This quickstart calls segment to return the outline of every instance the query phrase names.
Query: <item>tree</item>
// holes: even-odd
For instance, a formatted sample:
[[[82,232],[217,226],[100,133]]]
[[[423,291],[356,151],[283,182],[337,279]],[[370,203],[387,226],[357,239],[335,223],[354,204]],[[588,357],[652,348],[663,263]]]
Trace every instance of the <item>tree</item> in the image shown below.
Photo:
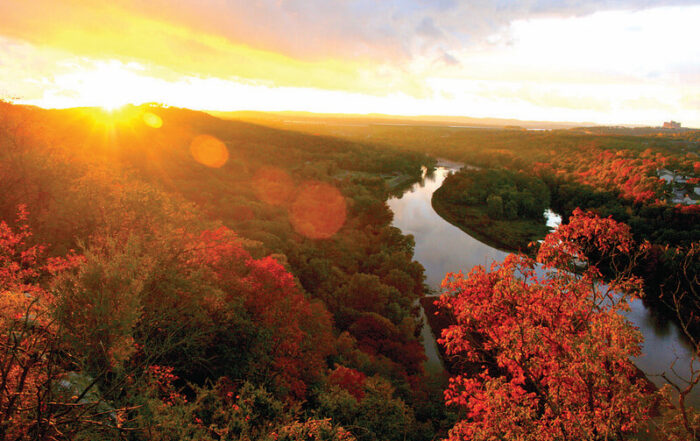
[[[319,395],[319,412],[322,417],[330,417],[333,421],[342,425],[345,429],[350,430],[360,440],[367,441],[390,440],[404,440],[412,431],[415,426],[415,417],[412,411],[402,399],[395,397],[395,390],[387,380],[376,375],[363,380],[363,398],[359,399],[339,385],[333,385]]]
[[[628,296],[641,293],[640,281],[629,273],[630,266],[620,269],[615,278],[603,284],[601,272],[590,263],[584,251],[592,245],[608,259],[618,263],[622,254],[629,256],[643,251],[635,247],[628,226],[576,210],[569,223],[547,237],[538,252],[539,267],[532,258],[510,254],[503,263],[494,263],[489,272],[478,266],[466,277],[460,273],[447,275],[442,286],[445,292],[438,302],[454,317],[456,324],[445,329],[440,340],[449,355],[456,357],[464,371],[451,378],[445,395],[447,403],[465,409],[466,418],[458,422],[450,432],[450,440],[484,440],[499,439],[538,440],[623,439],[638,430],[647,419],[651,401],[645,380],[629,359],[640,354],[642,336],[620,313],[628,308]],[[562,264],[579,271],[556,270]]]
[[[510,200],[504,204],[504,217],[508,220],[512,220],[517,219],[518,215],[518,209],[517,202],[513,200]]]
[[[248,370],[250,376],[256,377],[272,391],[279,395],[300,398],[305,396],[308,386],[318,380],[326,366],[325,357],[332,352],[333,339],[331,318],[323,303],[308,300],[293,277],[278,260],[271,256],[255,260],[242,247],[242,242],[232,230],[222,227],[216,230],[204,232],[194,240],[188,253],[190,264],[199,263],[209,268],[216,283],[224,293],[221,303],[230,304],[240,301],[256,327],[258,335],[251,350],[250,363]]]
[[[63,342],[63,329],[54,317],[55,297],[47,287],[54,277],[83,264],[83,257],[72,254],[59,258],[47,258],[44,252],[44,246],[31,243],[32,233],[27,224],[27,213],[21,205],[16,223],[19,227],[12,229],[4,221],[0,222],[0,439],[73,440],[79,433],[107,431],[125,431],[119,424],[119,417],[124,409],[114,409],[100,395],[95,382],[80,372],[73,371],[75,359]]]
[[[53,353],[57,347],[55,328],[49,314],[52,298],[37,282],[48,273],[42,263],[42,247],[28,244],[31,232],[26,224],[27,214],[21,206],[18,217],[19,231],[14,231],[3,220],[0,224],[0,438],[20,438],[24,436],[36,436],[49,428],[50,414],[40,418],[40,409],[52,398],[44,385],[53,383],[58,380],[58,375],[52,372],[57,367]]]
[[[77,271],[64,274],[54,282],[54,289],[59,295],[57,302],[57,317],[63,328],[64,338],[74,354],[83,359],[83,363],[90,375],[99,376],[113,371],[135,351],[132,333],[141,313],[141,299],[145,276],[153,263],[142,255],[139,243],[131,237],[122,250],[112,241],[108,241],[103,249],[90,249],[85,251],[83,264]]]
[[[311,419],[304,422],[294,422],[279,429],[279,431],[273,432],[266,441],[354,441],[355,437],[351,433],[339,426],[333,425],[330,419],[315,420]]]
[[[364,386],[366,378],[365,374],[354,369],[340,365],[336,365],[335,369],[331,371],[328,378],[329,384],[336,385],[350,393],[357,401],[361,400],[364,396]]]
[[[501,219],[503,216],[503,201],[501,197],[497,195],[493,195],[488,196],[487,201],[487,212],[488,216],[492,219]]]
[[[700,435],[700,413],[688,405],[689,397],[700,382],[700,340],[697,335],[700,319],[696,313],[700,304],[700,243],[695,242],[688,247],[666,248],[667,260],[671,262],[672,273],[661,285],[661,299],[676,316],[676,321],[693,350],[686,377],[680,377],[674,366],[670,366],[670,370],[674,375],[665,372],[661,375],[667,383],[660,391],[660,406],[663,410],[660,423],[656,425],[660,440],[679,441],[686,439],[698,439]]]

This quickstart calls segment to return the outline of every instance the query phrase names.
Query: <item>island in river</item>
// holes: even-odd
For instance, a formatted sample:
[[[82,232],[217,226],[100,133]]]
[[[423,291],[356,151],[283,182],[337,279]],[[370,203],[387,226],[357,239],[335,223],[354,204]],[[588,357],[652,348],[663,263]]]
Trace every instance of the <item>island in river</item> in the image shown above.
[[[549,232],[543,212],[549,207],[550,197],[546,184],[536,177],[504,169],[485,169],[467,166],[448,175],[440,188],[435,191],[432,197],[432,206],[439,215],[468,234],[491,246],[508,252],[513,251],[528,252],[530,243],[540,240]]]

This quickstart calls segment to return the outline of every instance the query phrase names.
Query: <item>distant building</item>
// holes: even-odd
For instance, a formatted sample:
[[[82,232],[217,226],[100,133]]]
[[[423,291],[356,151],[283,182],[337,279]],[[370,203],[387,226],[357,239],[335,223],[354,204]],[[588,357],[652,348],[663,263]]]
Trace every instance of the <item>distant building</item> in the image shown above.
[[[663,128],[670,129],[679,129],[681,128],[681,124],[678,122],[674,121],[670,121],[668,122],[664,122],[663,124]]]
[[[666,169],[657,169],[657,176],[661,179],[665,180],[667,184],[671,184],[673,182],[675,175],[674,173]]]
[[[688,178],[683,175],[678,173],[678,171],[671,171],[667,169],[663,168],[661,169],[657,169],[657,176],[661,179],[665,180],[667,184],[675,183],[680,184],[685,184]]]

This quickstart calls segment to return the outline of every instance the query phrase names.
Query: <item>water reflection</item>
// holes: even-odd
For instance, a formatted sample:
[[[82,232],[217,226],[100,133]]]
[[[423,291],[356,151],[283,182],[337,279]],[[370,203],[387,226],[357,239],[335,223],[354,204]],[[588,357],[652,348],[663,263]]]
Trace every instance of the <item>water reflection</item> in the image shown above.
[[[444,220],[433,209],[431,203],[432,194],[442,183],[445,178],[456,167],[439,166],[432,175],[427,175],[421,182],[416,184],[399,198],[392,198],[387,202],[394,215],[393,225],[401,229],[404,234],[412,234],[415,238],[415,258],[426,268],[427,284],[436,290],[447,272],[467,271],[477,265],[489,265],[495,260],[502,260],[507,254],[478,241]]]
[[[470,271],[475,265],[490,266],[493,261],[501,261],[508,254],[495,249],[473,238],[461,230],[442,219],[432,208],[431,200],[433,192],[438,189],[448,174],[458,169],[462,164],[441,161],[433,174],[426,174],[421,182],[415,184],[401,196],[389,199],[388,204],[394,215],[393,225],[399,228],[405,234],[412,234],[415,239],[415,257],[426,269],[427,284],[437,292],[446,272]],[[665,382],[659,375],[664,372],[672,378],[671,365],[677,359],[675,369],[682,376],[688,377],[692,352],[683,340],[677,327],[672,322],[660,323],[651,311],[646,308],[641,301],[633,301],[627,317],[639,328],[644,337],[643,354],[634,361],[658,386]],[[423,333],[430,367],[440,366],[434,339],[427,326]],[[546,216],[549,226],[554,227],[562,221],[559,216],[548,210]],[[696,407],[700,406],[700,391],[695,390],[689,402]]]
[[[562,221],[562,217],[558,214],[548,208],[544,213],[545,218],[547,227],[551,230],[555,230],[560,225]]]

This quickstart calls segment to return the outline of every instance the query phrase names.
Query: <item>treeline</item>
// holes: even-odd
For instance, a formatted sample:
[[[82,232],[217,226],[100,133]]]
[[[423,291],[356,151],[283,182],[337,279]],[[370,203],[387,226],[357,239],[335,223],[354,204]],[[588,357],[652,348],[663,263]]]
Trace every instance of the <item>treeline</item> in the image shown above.
[[[442,398],[443,379],[431,379],[423,370],[424,356],[415,301],[423,295],[423,268],[413,260],[413,241],[391,226],[387,182],[398,177],[413,179],[434,162],[423,154],[221,120],[189,110],[145,106],[109,113],[92,109],[49,111],[0,103],[0,178],[4,190],[0,199],[0,290],[3,294],[2,330],[3,374],[9,385],[1,393],[2,437],[48,439],[340,439],[382,440],[431,439],[445,432],[455,417],[446,411]]]
[[[586,134],[609,135],[642,136],[649,138],[657,138],[670,139],[694,142],[700,142],[700,130],[688,128],[670,129],[659,127],[629,127],[607,126],[602,126],[598,127],[582,127],[571,130]]]
[[[503,169],[472,169],[464,168],[459,171],[448,176],[443,183],[444,198],[452,203],[474,206],[483,206],[491,219],[505,219],[512,220],[520,218],[539,220],[543,219],[544,210],[549,207],[550,200],[549,191],[546,185],[539,179],[519,172],[515,172]]]
[[[698,177],[700,172],[699,145],[691,130],[682,136],[670,133],[659,136],[640,136],[587,133],[581,129],[542,131],[526,131],[443,127],[371,125],[363,127],[334,127],[329,121],[322,124],[299,124],[297,129],[317,133],[332,134],[349,140],[364,139],[389,147],[424,153],[483,168],[505,169],[540,178],[549,188],[554,208],[566,219],[573,208],[592,209],[604,216],[613,215],[616,220],[626,222],[625,215],[639,218],[642,222],[634,222],[633,231],[637,240],[648,239],[659,243],[684,246],[700,237],[699,208],[671,203],[671,187],[657,176],[657,170],[665,168],[692,179]],[[642,224],[663,227],[653,233]],[[663,208],[647,210],[650,206]]]
[[[334,127],[329,123],[321,125],[299,125],[299,129],[323,133],[330,133],[349,139],[363,138],[382,144],[429,152],[434,155],[485,167],[530,168],[535,164],[550,164],[573,177],[575,172],[580,172],[599,175],[601,184],[620,187],[626,184],[632,188],[640,184],[635,179],[647,177],[645,173],[653,171],[649,166],[665,167],[684,173],[697,173],[695,166],[698,162],[697,150],[698,146],[697,140],[689,135],[680,139],[671,135],[662,137],[601,134],[588,133],[580,130],[522,131],[494,129],[477,129],[446,127],[371,125],[364,127]],[[640,170],[644,176],[635,177]]]
[[[700,216],[700,206],[690,206],[662,204],[634,204],[620,198],[616,192],[601,190],[585,185],[558,180],[545,174],[543,179],[551,190],[552,198],[552,206],[555,211],[562,213],[569,213],[577,207],[583,207],[596,212],[603,216],[610,216],[619,221],[629,224],[637,240],[648,240],[655,244],[662,245],[688,246],[700,238],[700,227],[698,223]]]

